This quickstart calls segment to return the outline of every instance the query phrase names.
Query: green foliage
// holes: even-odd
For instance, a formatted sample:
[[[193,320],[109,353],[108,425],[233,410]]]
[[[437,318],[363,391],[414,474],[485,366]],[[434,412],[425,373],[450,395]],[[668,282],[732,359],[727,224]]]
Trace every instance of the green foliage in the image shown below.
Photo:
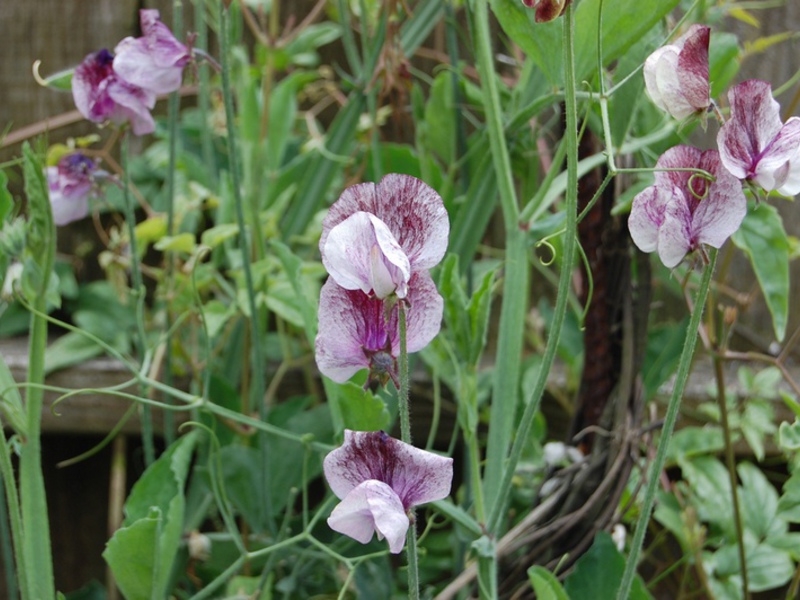
[[[616,547],[610,535],[601,531],[595,537],[593,544],[585,554],[578,559],[572,572],[565,580],[564,588],[569,597],[574,599],[595,597],[600,598],[613,598],[620,584],[625,565],[625,558]],[[637,576],[632,587],[629,598],[633,600],[647,600],[652,599],[652,595],[648,592],[642,580]]]
[[[774,207],[763,203],[757,206],[751,204],[746,217],[740,228],[732,237],[732,241],[747,254],[750,261],[772,317],[775,336],[778,341],[782,341],[785,335],[789,308],[789,242],[780,216]]]

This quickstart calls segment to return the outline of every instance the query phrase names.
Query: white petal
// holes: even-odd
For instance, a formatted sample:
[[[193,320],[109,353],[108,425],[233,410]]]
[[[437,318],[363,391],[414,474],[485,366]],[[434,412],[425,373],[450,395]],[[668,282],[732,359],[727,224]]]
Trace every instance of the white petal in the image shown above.
[[[368,543],[371,539],[374,531],[378,534],[379,539],[386,538],[391,552],[397,554],[402,550],[409,525],[409,519],[397,494],[385,483],[375,480],[367,480],[350,491],[334,509],[327,521],[331,528],[362,543]]]
[[[374,292],[378,297],[384,298],[400,287],[400,293],[404,292],[411,272],[409,260],[385,223],[370,213],[359,211],[339,223],[331,229],[322,250],[323,263],[330,274],[341,287],[352,290],[358,289],[367,294]]]
[[[658,239],[658,230],[663,222],[665,207],[672,194],[669,190],[657,185],[653,185],[640,192],[633,201],[628,222],[629,231],[634,242],[639,249],[644,252],[652,252],[656,250]]]
[[[658,249],[659,258],[666,267],[671,268],[677,266],[692,247],[691,232],[691,214],[685,199],[676,194],[667,205],[664,215],[664,221],[659,230]]]

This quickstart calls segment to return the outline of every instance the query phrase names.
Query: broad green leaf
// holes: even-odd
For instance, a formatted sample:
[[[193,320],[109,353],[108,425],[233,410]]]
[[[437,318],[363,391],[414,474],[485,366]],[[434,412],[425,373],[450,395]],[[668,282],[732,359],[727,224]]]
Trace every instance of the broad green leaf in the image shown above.
[[[27,429],[27,418],[23,407],[21,395],[11,372],[1,355],[0,358],[0,408],[4,417],[3,421],[12,426],[15,432],[24,437]]]
[[[660,388],[672,375],[676,371],[688,324],[688,318],[679,323],[661,327],[653,327],[648,330],[648,339],[642,371],[644,375],[645,398],[652,398]]]
[[[45,353],[45,373],[51,373],[81,363],[104,354],[104,349],[92,339],[80,332],[73,331],[61,336],[48,346]]]
[[[552,572],[540,566],[533,566],[528,569],[527,573],[538,600],[569,600],[569,597],[561,584]]]
[[[373,431],[387,429],[389,422],[390,416],[383,400],[362,387],[352,382],[348,382],[338,386],[338,397],[344,420],[344,426],[348,429],[359,431]]]
[[[182,252],[187,254],[191,254],[195,251],[196,245],[194,234],[188,232],[172,236],[164,236],[155,243],[154,248],[160,251],[171,251]]]
[[[782,341],[785,335],[789,308],[789,244],[782,219],[775,208],[763,203],[757,206],[751,203],[746,216],[740,228],[731,238],[737,247],[744,251],[750,260],[768,307],[772,316],[774,332],[777,340]]]
[[[423,139],[425,147],[433,151],[446,166],[453,163],[455,155],[456,125],[456,117],[453,94],[452,74],[446,70],[437,75],[431,87],[428,100],[425,107],[423,127]]]
[[[794,423],[782,422],[779,428],[778,444],[786,452],[794,452],[800,449],[800,420],[795,419]]]
[[[610,535],[606,532],[601,531],[596,536],[594,542],[587,552],[576,562],[573,572],[567,577],[564,583],[564,587],[569,597],[574,599],[585,598],[614,598],[621,582],[625,566],[625,559],[616,547]],[[633,583],[628,600],[642,600],[653,599],[638,575]]]
[[[716,454],[722,451],[725,446],[724,438],[720,428],[708,425],[703,427],[688,426],[675,432],[669,441],[668,456],[669,460],[675,462],[700,455],[709,454]]]
[[[492,0],[491,6],[506,34],[530,56],[544,72],[552,84],[559,85],[562,77],[562,46],[561,41],[562,19],[540,24],[534,22],[533,12],[516,0]],[[637,41],[675,8],[679,0],[618,0],[612,4],[605,3],[602,18],[602,41],[604,66],[622,56]],[[594,78],[597,62],[597,41],[599,0],[584,0],[575,7],[575,72],[577,81]]]
[[[718,98],[728,89],[729,85],[738,72],[741,63],[740,58],[740,49],[737,36],[731,33],[719,31],[714,31],[710,38],[709,49],[709,80],[711,84],[711,98]]]
[[[144,517],[129,525],[118,530],[108,542],[103,555],[113,574],[116,584],[127,600],[149,600],[158,596],[154,584],[154,575],[158,554],[158,541],[162,519],[161,511],[154,507]]]
[[[779,517],[786,521],[794,523],[800,523],[800,471],[796,471],[783,485],[783,493],[779,499],[777,509]]]
[[[763,592],[769,590],[777,590],[789,582],[795,570],[795,566],[789,554],[786,550],[775,548],[768,544],[762,543],[752,550],[746,553],[749,585],[750,592]]]
[[[743,462],[736,467],[742,485],[739,491],[739,495],[744,527],[754,533],[758,539],[763,539],[771,535],[786,533],[786,524],[777,518],[778,506],[778,493],[759,468],[750,463]]]
[[[312,285],[308,277],[304,276],[302,272],[303,262],[284,244],[277,240],[272,243],[272,247],[275,252],[288,279],[294,294],[293,301],[301,318],[300,326],[304,328],[309,343],[313,346],[317,331],[317,300],[319,296],[319,290],[316,284]]]
[[[693,502],[696,506],[698,515],[701,520],[718,525],[726,535],[732,539],[735,531],[730,500],[731,496],[730,482],[727,470],[723,464],[717,458],[709,456],[699,456],[691,459],[679,461],[685,479],[689,482]]]
[[[239,231],[238,225],[230,223],[223,223],[210,228],[204,231],[201,235],[201,243],[213,249],[220,245],[224,242],[237,236]]]
[[[787,393],[779,390],[779,395],[784,402],[787,407],[797,416],[795,417],[800,417],[800,403],[793,397]]]

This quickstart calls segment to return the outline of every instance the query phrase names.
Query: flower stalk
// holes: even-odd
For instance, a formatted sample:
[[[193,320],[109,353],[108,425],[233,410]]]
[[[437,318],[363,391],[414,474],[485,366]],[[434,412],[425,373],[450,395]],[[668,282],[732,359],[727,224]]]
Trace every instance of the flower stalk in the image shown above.
[[[660,474],[665,464],[669,443],[676,421],[681,401],[689,374],[702,315],[705,306],[718,253],[718,249],[710,248],[708,253],[709,261],[705,267],[697,293],[680,360],[673,390],[667,409],[655,458],[649,470],[643,500],[622,579],[617,595],[617,600],[626,600],[629,596],[644,538],[653,507]]]

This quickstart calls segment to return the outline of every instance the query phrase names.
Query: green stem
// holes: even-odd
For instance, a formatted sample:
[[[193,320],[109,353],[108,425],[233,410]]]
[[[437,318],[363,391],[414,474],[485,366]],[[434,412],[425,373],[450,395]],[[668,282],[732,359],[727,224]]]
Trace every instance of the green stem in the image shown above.
[[[399,357],[399,407],[401,431],[401,438],[403,442],[411,444],[410,414],[409,403],[409,374],[407,344],[407,314],[404,300],[398,300],[399,339],[400,348]],[[409,512],[410,525],[408,530],[406,547],[408,576],[408,596],[413,600],[419,600],[419,585],[417,545],[414,509],[410,507]]]
[[[499,483],[511,440],[519,396],[519,382],[529,275],[526,238],[518,223],[519,212],[509,156],[505,140],[500,101],[492,53],[487,0],[474,0],[472,20],[484,107],[486,111],[486,124],[496,176],[506,235],[506,259],[496,364],[494,375],[485,471],[483,488],[488,508],[494,507],[500,494]]]
[[[0,427],[0,470],[4,491],[5,503],[8,508],[7,512],[13,543],[13,551],[14,561],[9,561],[6,565],[7,589],[9,598],[14,598],[11,582],[16,581],[20,588],[23,600],[32,598],[28,586],[28,580],[25,559],[23,552],[22,520],[18,494],[9,449],[4,430]],[[14,578],[14,563],[16,563],[16,578]],[[10,569],[11,577],[7,576]]]
[[[129,165],[129,135],[125,134],[120,147],[120,158],[123,171],[123,191],[126,223],[128,228],[130,257],[131,283],[131,300],[136,308],[135,313],[137,329],[136,347],[140,356],[144,356],[147,346],[147,341],[144,323],[143,305],[145,292],[139,263],[138,246],[136,236],[136,222],[133,204],[134,200],[130,192]],[[149,467],[155,460],[155,450],[151,409],[144,403],[141,410],[142,441],[143,445],[145,464]],[[141,394],[144,398],[147,394],[146,389],[142,389]]]
[[[169,164],[166,176],[167,196],[167,235],[172,237],[175,233],[175,186],[179,136],[178,129],[180,98],[177,90],[169,96],[168,117],[169,141]],[[175,273],[175,255],[173,251],[168,251],[166,255],[166,302],[164,308],[167,333],[165,342],[167,350],[164,356],[164,378],[167,385],[172,385],[172,313],[171,309],[174,291]],[[180,39],[182,32],[183,13],[182,0],[174,0],[173,9],[173,33]],[[175,438],[175,425],[172,413],[168,410],[164,415],[164,434],[167,445],[171,445]],[[169,403],[168,396],[164,401]]]
[[[711,248],[709,254],[709,262],[705,269],[698,289],[679,364],[673,391],[668,405],[661,436],[655,458],[649,470],[643,501],[618,595],[617,600],[627,600],[636,571],[639,554],[641,550],[653,506],[658,485],[659,476],[665,464],[669,440],[673,432],[685,386],[688,379],[699,327],[717,256],[717,249]]]
[[[742,589],[742,597],[746,600],[750,599],[743,524],[738,494],[738,484],[736,470],[736,463],[728,414],[723,365],[723,360],[718,347],[712,348],[718,401],[720,409],[721,422],[725,443],[725,456],[731,491],[734,521],[736,532],[738,553],[739,557]],[[713,312],[709,319],[713,327]]]
[[[577,224],[578,149],[577,102],[575,91],[573,33],[573,7],[569,5],[564,16],[564,48],[566,129],[564,135],[567,145],[566,220],[562,260],[557,295],[547,343],[537,379],[529,397],[514,440],[509,459],[502,472],[502,479],[499,485],[499,496],[496,502],[492,505],[487,525],[490,532],[496,532],[499,528],[504,506],[511,489],[514,473],[528,439],[535,415],[538,410],[557,349],[566,313],[569,297],[569,289],[575,253]]]

